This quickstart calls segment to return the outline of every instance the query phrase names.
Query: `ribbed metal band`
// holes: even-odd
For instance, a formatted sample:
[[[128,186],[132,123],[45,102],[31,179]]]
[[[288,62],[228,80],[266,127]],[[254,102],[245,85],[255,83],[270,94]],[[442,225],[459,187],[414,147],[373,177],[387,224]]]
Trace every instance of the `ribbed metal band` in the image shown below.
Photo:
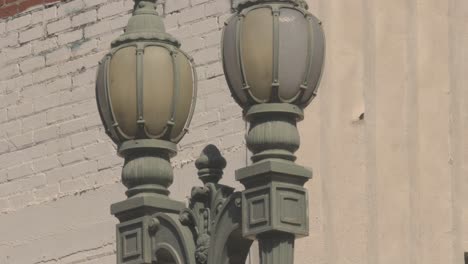
[[[317,53],[312,53],[313,49],[314,49],[318,46],[323,46],[322,68],[325,60],[326,49],[324,33],[322,27],[322,22],[317,18],[309,13],[308,17],[310,20],[310,31],[311,41],[310,48],[309,52],[311,53],[310,64],[310,70],[314,71],[313,67],[317,65],[313,63],[316,58],[313,55]],[[313,90],[311,95],[309,99],[301,104],[301,107],[305,107],[316,97],[319,84],[323,74],[323,69],[320,73],[319,79],[314,87],[311,87]],[[317,23],[319,27],[312,26]],[[317,37],[320,35],[322,37]],[[306,90],[303,91],[306,92]]]
[[[102,113],[104,124],[108,133],[115,143],[119,140],[119,136],[117,135],[115,131],[112,127],[115,122],[115,117],[113,116],[113,112],[111,103],[110,99],[108,83],[109,81],[109,65],[111,58],[110,54],[109,54],[104,58],[102,68],[103,66],[103,75],[104,81],[103,79],[104,87],[103,86],[104,94],[104,98],[102,99],[106,100],[106,105],[105,107],[107,108],[108,114],[106,114]]]
[[[237,24],[237,32],[236,30],[237,36],[236,35],[237,44],[236,42],[237,47],[236,48],[239,59],[242,80],[243,86],[243,91],[245,91],[246,97],[251,105],[252,104],[265,103],[269,101],[268,99],[262,100],[258,98],[253,94],[250,86],[248,83],[247,77],[245,73],[245,66],[243,62],[243,45],[242,32],[244,19],[247,14],[253,10],[260,8],[268,8],[272,9],[273,7],[270,5],[259,5],[244,10],[238,14],[240,20]]]
[[[242,34],[242,30],[244,19],[244,15],[239,13],[238,18],[238,22],[236,25],[236,49],[239,63],[242,81],[242,89],[245,93],[246,98],[250,98],[248,90],[250,90],[250,86],[248,84],[245,72],[245,67],[242,56],[243,52]]]
[[[140,43],[137,44],[136,55],[136,83],[137,113],[137,129],[138,127],[137,135],[143,135],[144,131],[145,122],[143,114],[144,104],[143,100],[144,94],[144,82],[143,84],[144,76],[143,62],[144,46]]]
[[[183,55],[184,56],[188,59],[191,66],[192,71],[193,89],[191,104],[188,116],[183,130],[180,134],[170,140],[173,142],[177,142],[181,140],[184,135],[188,132],[189,128],[189,126],[193,117],[194,112],[196,104],[197,92],[197,84],[198,80],[196,71],[194,66],[193,65],[193,60],[189,55],[184,52],[179,50],[179,55]]]
[[[172,48],[170,51],[171,59],[173,70],[173,91],[171,109],[171,117],[169,121],[167,123],[167,129],[165,137],[170,140],[173,128],[175,124],[177,103],[180,91],[180,79],[178,66],[177,59],[178,54],[176,50]]]
[[[257,104],[252,106],[246,111],[244,116],[247,121],[249,121],[255,116],[262,114],[283,113],[290,114],[295,116],[297,121],[303,120],[304,116],[303,110],[298,106],[292,104],[284,103],[268,103],[266,104]]]
[[[120,156],[124,156],[133,151],[141,152],[142,151],[149,151],[153,150],[157,151],[160,149],[168,150],[171,157],[175,155],[177,151],[177,145],[174,143],[169,141],[156,139],[138,139],[136,140],[130,140],[122,142],[118,147],[118,153]]]
[[[238,12],[242,11],[244,9],[251,7],[255,5],[264,4],[292,4],[292,5],[300,7],[306,10],[308,9],[308,5],[306,1],[302,0],[242,0],[235,6],[234,7]]]
[[[306,71],[305,71],[302,85],[299,87],[303,90],[306,90],[308,86],[309,78],[309,73],[312,66],[313,60],[311,52],[312,53],[313,31],[312,23],[311,18],[310,16],[307,17],[308,23],[308,38],[307,61]]]
[[[105,80],[106,86],[106,91],[109,104],[109,107],[111,115],[112,125],[113,129],[111,129],[111,133],[115,135],[115,138],[121,140],[122,138],[126,139],[130,139],[120,128],[116,118],[114,110],[113,111],[112,101],[109,89],[109,85],[110,77],[109,78],[110,73],[110,69],[109,65],[113,55],[116,52],[111,52],[111,54],[108,54],[109,58],[106,69],[106,82]],[[118,131],[119,133],[116,132]]]
[[[273,56],[272,67],[273,67],[272,72],[272,91],[270,100],[273,101],[279,100],[279,85],[280,87],[279,78],[279,24],[280,8],[277,6],[271,6],[272,11],[273,27],[273,51],[272,58]]]

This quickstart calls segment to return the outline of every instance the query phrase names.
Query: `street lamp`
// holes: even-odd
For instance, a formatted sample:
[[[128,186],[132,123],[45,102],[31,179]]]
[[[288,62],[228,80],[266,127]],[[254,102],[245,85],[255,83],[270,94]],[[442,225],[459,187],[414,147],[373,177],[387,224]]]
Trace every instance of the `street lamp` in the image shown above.
[[[176,143],[180,141],[186,132],[194,110],[196,94],[196,74],[189,56],[179,49],[180,43],[165,31],[163,20],[157,15],[155,0],[136,0],[132,16],[129,21],[124,34],[112,42],[110,51],[102,60],[99,65],[96,83],[96,95],[99,112],[107,134],[118,146],[118,154],[125,158],[122,174],[122,183],[128,188],[127,193],[128,199],[112,205],[111,211],[121,222],[117,227],[117,263],[152,263],[160,254],[160,260],[174,258],[176,249],[159,244],[160,248],[151,247],[153,237],[147,230],[153,230],[160,225],[158,221],[165,221],[163,231],[174,227],[165,223],[173,217],[177,218],[180,211],[185,207],[184,203],[170,200],[168,188],[173,183],[173,171],[169,159],[176,154]],[[156,213],[165,213],[161,220],[157,218]],[[172,239],[170,232],[163,239]],[[186,235],[191,231],[185,230]]]
[[[232,187],[219,184],[226,161],[215,146],[208,144],[195,163],[203,187],[193,187],[188,205],[169,198],[168,188],[173,182],[173,173],[169,158],[176,154],[176,146],[187,130],[192,116],[196,97],[196,73],[188,55],[179,49],[180,43],[166,32],[162,21],[157,14],[155,0],[135,0],[134,10],[124,34],[112,42],[111,50],[99,64],[96,85],[96,95],[99,112],[107,134],[118,146],[118,154],[125,158],[122,174],[122,182],[127,188],[127,199],[111,205],[111,213],[121,221],[117,226],[117,263],[122,264],[195,264],[244,263],[253,240],[259,239],[261,264],[284,264],[293,263],[294,238],[308,235],[307,191],[302,187],[312,174],[308,169],[295,164],[294,152],[299,148],[299,135],[295,124],[303,118],[303,110],[313,99],[321,77],[324,57],[324,37],[320,22],[306,10],[307,6],[302,0],[280,0],[276,1],[248,0],[240,3],[235,14],[229,19],[223,32],[222,54],[225,76],[234,99],[243,108],[244,118],[251,124],[247,136],[247,146],[252,153],[252,165],[236,170],[236,177],[245,187],[244,191],[236,193]]]
[[[253,164],[236,171],[236,178],[246,187],[242,194],[242,233],[244,237],[259,240],[261,264],[284,264],[293,263],[294,238],[308,235],[308,210],[307,191],[302,187],[312,174],[309,170],[294,163],[294,153],[299,147],[300,142],[296,123],[303,119],[303,110],[314,98],[321,77],[325,51],[324,36],[320,21],[306,10],[308,6],[302,1],[245,1],[239,5],[237,13],[227,21],[223,36],[223,63],[226,79],[234,99],[244,109],[244,118],[251,123],[246,139],[247,146],[253,154],[252,158]]]
[[[174,155],[176,150],[176,143],[182,138],[187,130],[194,109],[196,94],[196,74],[188,56],[177,47],[181,46],[178,41],[165,32],[162,20],[157,16],[155,3],[149,1],[137,1],[134,12],[124,34],[112,42],[112,49],[100,63],[96,86],[96,94],[100,115],[108,135],[119,147],[119,154],[125,157],[125,163],[122,175],[123,184],[129,188],[127,196],[145,195],[150,193],[168,195],[167,187],[172,183],[172,169],[169,162],[169,156]]]
[[[293,1],[260,1],[242,3],[238,8],[238,12],[227,21],[223,36],[223,64],[226,78],[235,101],[246,110],[249,106],[267,103],[284,103],[299,106],[303,108],[307,106],[315,96],[321,75],[324,56],[324,38],[321,23],[318,19],[304,9],[305,3]]]

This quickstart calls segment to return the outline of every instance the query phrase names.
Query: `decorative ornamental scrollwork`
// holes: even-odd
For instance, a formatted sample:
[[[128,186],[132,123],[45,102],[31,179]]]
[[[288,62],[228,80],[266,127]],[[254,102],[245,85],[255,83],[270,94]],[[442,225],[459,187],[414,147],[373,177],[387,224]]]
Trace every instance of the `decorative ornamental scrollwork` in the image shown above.
[[[189,227],[193,232],[195,239],[195,257],[197,264],[233,263],[233,264],[244,263],[240,261],[233,261],[234,256],[228,255],[220,255],[219,252],[229,252],[223,249],[228,245],[225,243],[215,243],[212,241],[224,240],[233,233],[240,232],[240,219],[232,217],[232,210],[236,210],[240,213],[239,202],[236,203],[239,193],[234,193],[234,188],[216,183],[221,179],[226,162],[217,148],[213,145],[208,145],[203,151],[201,155],[196,162],[199,177],[204,184],[204,186],[192,188],[191,195],[189,199],[189,207],[180,212],[179,220],[182,224]],[[247,255],[251,241],[248,240],[243,243],[247,246],[241,255],[240,259]],[[221,224],[229,232],[218,232]],[[220,262],[219,258],[231,260],[228,262],[224,261]],[[238,240],[244,240],[240,236]]]
[[[212,233],[212,228],[215,223],[214,219],[216,219],[220,212],[220,210],[226,202],[226,201],[233,192],[233,188],[215,183],[210,182],[201,187],[193,187],[189,203],[189,207],[181,212],[179,219],[183,225],[191,227],[196,236],[196,246],[195,257],[198,263],[203,264],[207,263],[210,244]]]

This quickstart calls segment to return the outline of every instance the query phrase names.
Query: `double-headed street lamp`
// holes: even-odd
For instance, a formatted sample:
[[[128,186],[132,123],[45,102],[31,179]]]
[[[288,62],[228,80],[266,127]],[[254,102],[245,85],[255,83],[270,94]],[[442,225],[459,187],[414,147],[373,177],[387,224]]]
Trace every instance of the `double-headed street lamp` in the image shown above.
[[[124,264],[156,263],[165,264],[239,264],[244,263],[253,240],[259,239],[261,264],[293,263],[294,238],[308,235],[308,216],[307,193],[303,186],[313,173],[294,163],[294,153],[299,147],[299,135],[295,123],[303,119],[303,110],[314,97],[321,75],[324,57],[324,38],[320,23],[315,17],[306,11],[307,5],[299,0],[274,1],[248,0],[241,3],[224,29],[222,51],[225,75],[234,99],[244,109],[244,118],[251,124],[247,136],[247,146],[252,153],[252,165],[236,170],[236,177],[246,188],[241,192],[234,192],[233,188],[219,184],[226,162],[214,145],[207,146],[195,163],[203,187],[193,187],[188,207],[184,203],[170,199],[168,188],[173,182],[173,172],[169,159],[176,154],[176,143],[180,141],[188,128],[196,100],[196,74],[189,56],[179,49],[180,43],[166,32],[162,20],[157,14],[155,0],[135,0],[135,9],[124,34],[113,42],[111,51],[100,63],[96,85],[97,103],[106,132],[117,145],[119,155],[125,158],[122,174],[122,182],[127,188],[127,199],[112,205],[111,212],[121,221],[117,226],[117,262]]]

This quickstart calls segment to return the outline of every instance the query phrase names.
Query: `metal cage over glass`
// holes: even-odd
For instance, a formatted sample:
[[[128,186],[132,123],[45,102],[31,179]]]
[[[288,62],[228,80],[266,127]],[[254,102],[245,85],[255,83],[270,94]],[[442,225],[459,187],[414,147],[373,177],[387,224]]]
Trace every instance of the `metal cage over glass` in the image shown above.
[[[294,2],[265,2],[263,3],[256,3],[241,10],[227,22],[223,32],[223,64],[225,75],[234,99],[243,107],[264,103],[288,103],[297,105],[303,108],[308,105],[315,95],[321,77],[324,60],[325,39],[321,24],[317,18]]]
[[[160,139],[177,143],[187,131],[194,110],[196,94],[196,74],[189,56],[178,48],[180,43],[165,32],[162,22],[156,13],[154,3],[141,1],[136,8],[127,28],[126,33],[113,42],[111,51],[104,57],[99,66],[96,85],[96,94],[100,115],[107,133],[115,143],[119,144],[126,140],[139,139]]]

